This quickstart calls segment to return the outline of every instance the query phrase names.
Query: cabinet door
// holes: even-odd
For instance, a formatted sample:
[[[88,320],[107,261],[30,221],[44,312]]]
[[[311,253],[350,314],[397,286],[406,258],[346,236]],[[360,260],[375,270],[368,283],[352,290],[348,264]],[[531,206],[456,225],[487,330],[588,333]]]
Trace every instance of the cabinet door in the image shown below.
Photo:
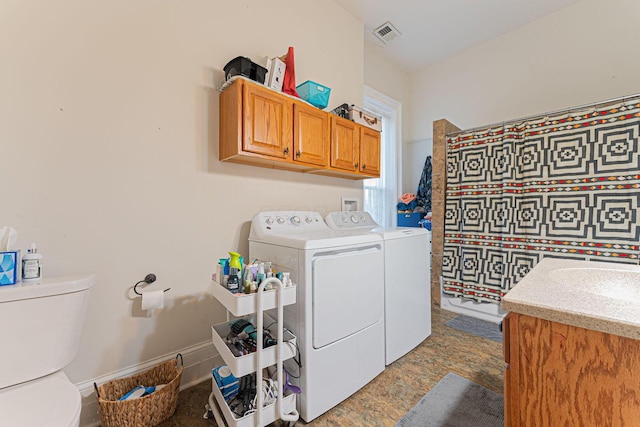
[[[380,133],[377,131],[361,125],[360,130],[360,172],[369,175],[376,176],[380,176]]]
[[[335,168],[353,172],[358,170],[358,158],[357,154],[359,150],[359,139],[360,137],[358,125],[351,121],[332,115],[330,119],[331,121],[331,143],[330,166]]]
[[[327,166],[329,153],[329,118],[327,113],[314,107],[309,106],[305,104],[294,103],[293,108],[293,135],[294,161],[321,166]]]
[[[637,426],[640,419],[640,340],[633,339],[519,314],[510,318],[510,334],[509,339],[510,385],[508,403],[509,424],[505,423],[506,427],[530,426],[543,427],[568,426]]]
[[[292,101],[268,89],[245,82],[243,97],[244,116],[243,125],[243,151],[254,153],[276,158],[285,159],[291,158],[292,136]]]

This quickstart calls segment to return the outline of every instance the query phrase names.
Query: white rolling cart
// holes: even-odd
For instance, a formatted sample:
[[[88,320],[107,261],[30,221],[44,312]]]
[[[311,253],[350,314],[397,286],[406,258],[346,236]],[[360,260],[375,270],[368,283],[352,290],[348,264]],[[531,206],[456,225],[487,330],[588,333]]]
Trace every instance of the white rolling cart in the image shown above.
[[[208,400],[208,407],[219,426],[242,427],[265,426],[279,419],[289,422],[295,422],[299,417],[296,407],[296,394],[283,396],[283,361],[296,356],[296,337],[284,328],[283,315],[285,305],[296,304],[296,286],[284,287],[281,281],[275,277],[267,279],[261,283],[255,294],[233,294],[217,282],[213,285],[213,295],[227,308],[227,322],[212,326],[212,339],[215,347],[233,375],[237,378],[256,372],[256,408],[254,412],[239,418],[230,409],[215,381],[212,378],[212,391]],[[242,356],[233,355],[223,339],[230,331],[230,314],[237,317],[255,317],[256,335],[256,351]],[[264,396],[262,392],[262,369],[276,364],[278,391],[277,401],[263,407]],[[263,349],[263,328],[265,319],[277,327],[277,344]],[[263,311],[277,308],[277,320],[272,319]],[[277,289],[265,290],[267,284],[275,285]]]

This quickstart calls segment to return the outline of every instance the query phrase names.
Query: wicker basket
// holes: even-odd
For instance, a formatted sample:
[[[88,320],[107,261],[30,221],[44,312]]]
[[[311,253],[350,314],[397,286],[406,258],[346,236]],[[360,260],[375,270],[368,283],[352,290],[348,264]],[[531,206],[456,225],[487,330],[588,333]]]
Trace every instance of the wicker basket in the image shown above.
[[[175,411],[177,406],[180,382],[183,370],[182,357],[179,353],[175,359],[166,361],[144,372],[130,377],[113,380],[100,386],[94,385],[98,402],[101,421],[103,427],[141,427],[154,426],[168,419]],[[166,386],[146,396],[129,400],[121,401],[117,400],[137,385],[149,386],[166,384]]]

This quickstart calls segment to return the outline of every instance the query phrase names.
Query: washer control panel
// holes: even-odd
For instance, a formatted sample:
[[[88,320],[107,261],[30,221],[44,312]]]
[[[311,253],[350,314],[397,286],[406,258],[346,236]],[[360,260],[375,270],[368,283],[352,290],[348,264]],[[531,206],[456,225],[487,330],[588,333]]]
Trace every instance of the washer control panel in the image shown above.
[[[337,229],[370,228],[374,228],[379,226],[368,212],[364,211],[342,211],[338,212],[333,212],[328,214],[325,219],[327,224],[330,228]]]
[[[268,212],[260,212],[252,219],[252,231],[260,233],[281,234],[296,232],[311,232],[317,230],[324,230],[328,229],[320,213],[309,211],[270,211]]]

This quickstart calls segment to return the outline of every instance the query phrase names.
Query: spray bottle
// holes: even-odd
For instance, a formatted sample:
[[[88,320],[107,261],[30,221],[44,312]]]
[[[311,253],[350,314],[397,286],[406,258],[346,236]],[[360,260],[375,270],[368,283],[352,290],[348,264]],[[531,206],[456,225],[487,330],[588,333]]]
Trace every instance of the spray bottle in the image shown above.
[[[227,289],[233,293],[239,293],[243,291],[240,285],[242,281],[241,273],[242,269],[242,266],[240,262],[240,254],[233,252],[229,252],[230,257],[229,264],[229,277],[227,283]]]

